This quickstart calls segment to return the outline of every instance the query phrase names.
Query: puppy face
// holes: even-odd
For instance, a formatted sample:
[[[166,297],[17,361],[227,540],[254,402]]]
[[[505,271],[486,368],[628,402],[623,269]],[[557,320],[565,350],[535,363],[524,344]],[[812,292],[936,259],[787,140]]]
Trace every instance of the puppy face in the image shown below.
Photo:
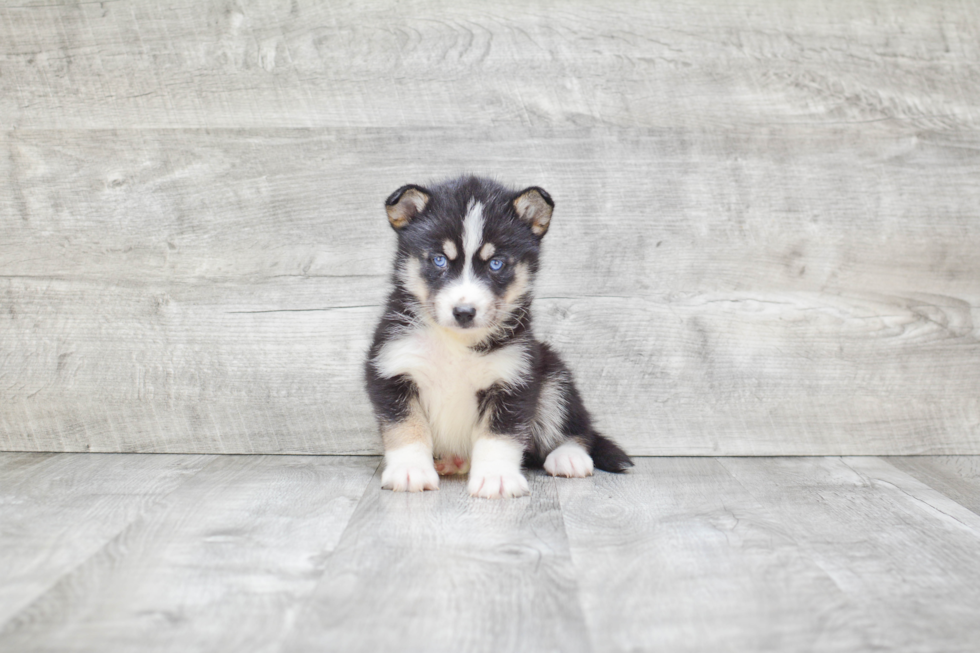
[[[416,299],[428,317],[442,327],[475,336],[480,336],[506,323],[529,293],[538,262],[540,242],[549,224],[553,202],[543,190],[535,188],[516,193],[486,180],[468,178],[429,189],[408,185],[395,192],[387,201],[388,219],[399,234],[399,250],[396,266],[396,281]]]

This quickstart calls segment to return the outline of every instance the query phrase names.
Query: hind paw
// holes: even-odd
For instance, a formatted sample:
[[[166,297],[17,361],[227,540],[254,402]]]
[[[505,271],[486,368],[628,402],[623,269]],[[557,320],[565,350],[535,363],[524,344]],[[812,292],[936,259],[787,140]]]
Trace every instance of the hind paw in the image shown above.
[[[468,460],[459,456],[451,455],[447,455],[435,459],[434,466],[439,475],[445,476],[452,475],[460,475],[465,474],[470,470],[470,465]]]
[[[553,476],[559,476],[573,478],[579,478],[592,475],[594,470],[593,460],[585,449],[578,442],[571,441],[559,446],[548,455],[544,463],[544,469]]]

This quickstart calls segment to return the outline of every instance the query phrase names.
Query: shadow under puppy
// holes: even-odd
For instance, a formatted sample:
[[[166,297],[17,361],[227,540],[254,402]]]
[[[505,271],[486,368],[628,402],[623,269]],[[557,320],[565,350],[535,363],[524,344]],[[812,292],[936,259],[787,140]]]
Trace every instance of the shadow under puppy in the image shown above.
[[[466,176],[429,188],[409,184],[396,191],[386,200],[388,219],[398,235],[392,290],[365,363],[367,387],[386,447],[382,486],[397,491],[438,490],[439,474],[469,473],[468,488],[471,495],[490,498],[523,496],[530,491],[521,470],[522,464],[542,466],[551,475],[571,477],[591,476],[594,468],[619,473],[633,464],[623,450],[595,430],[566,366],[552,349],[532,337],[531,318],[532,285],[538,266],[541,241],[548,229],[554,204],[547,191],[533,186],[517,193],[487,179]]]

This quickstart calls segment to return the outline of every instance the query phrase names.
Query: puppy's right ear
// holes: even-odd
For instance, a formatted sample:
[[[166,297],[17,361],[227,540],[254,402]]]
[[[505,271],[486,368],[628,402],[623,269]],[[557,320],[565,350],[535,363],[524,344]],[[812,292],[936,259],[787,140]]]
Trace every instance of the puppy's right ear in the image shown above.
[[[402,229],[406,226],[426,208],[430,199],[430,193],[425,189],[416,185],[407,185],[400,188],[390,195],[386,201],[386,208],[389,221],[391,225],[396,231]]]

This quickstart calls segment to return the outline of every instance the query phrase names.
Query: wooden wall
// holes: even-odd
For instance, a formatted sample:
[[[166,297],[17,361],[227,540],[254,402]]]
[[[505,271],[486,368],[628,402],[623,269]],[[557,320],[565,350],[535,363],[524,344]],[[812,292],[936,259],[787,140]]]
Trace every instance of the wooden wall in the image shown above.
[[[396,186],[474,171],[516,186],[542,185],[557,199],[536,302],[539,334],[565,353],[602,428],[636,454],[980,454],[980,4],[969,2],[785,1],[647,2],[303,1],[34,3],[0,7],[0,450],[375,453],[381,449],[360,380],[361,361],[383,297],[394,243],[381,203]]]

